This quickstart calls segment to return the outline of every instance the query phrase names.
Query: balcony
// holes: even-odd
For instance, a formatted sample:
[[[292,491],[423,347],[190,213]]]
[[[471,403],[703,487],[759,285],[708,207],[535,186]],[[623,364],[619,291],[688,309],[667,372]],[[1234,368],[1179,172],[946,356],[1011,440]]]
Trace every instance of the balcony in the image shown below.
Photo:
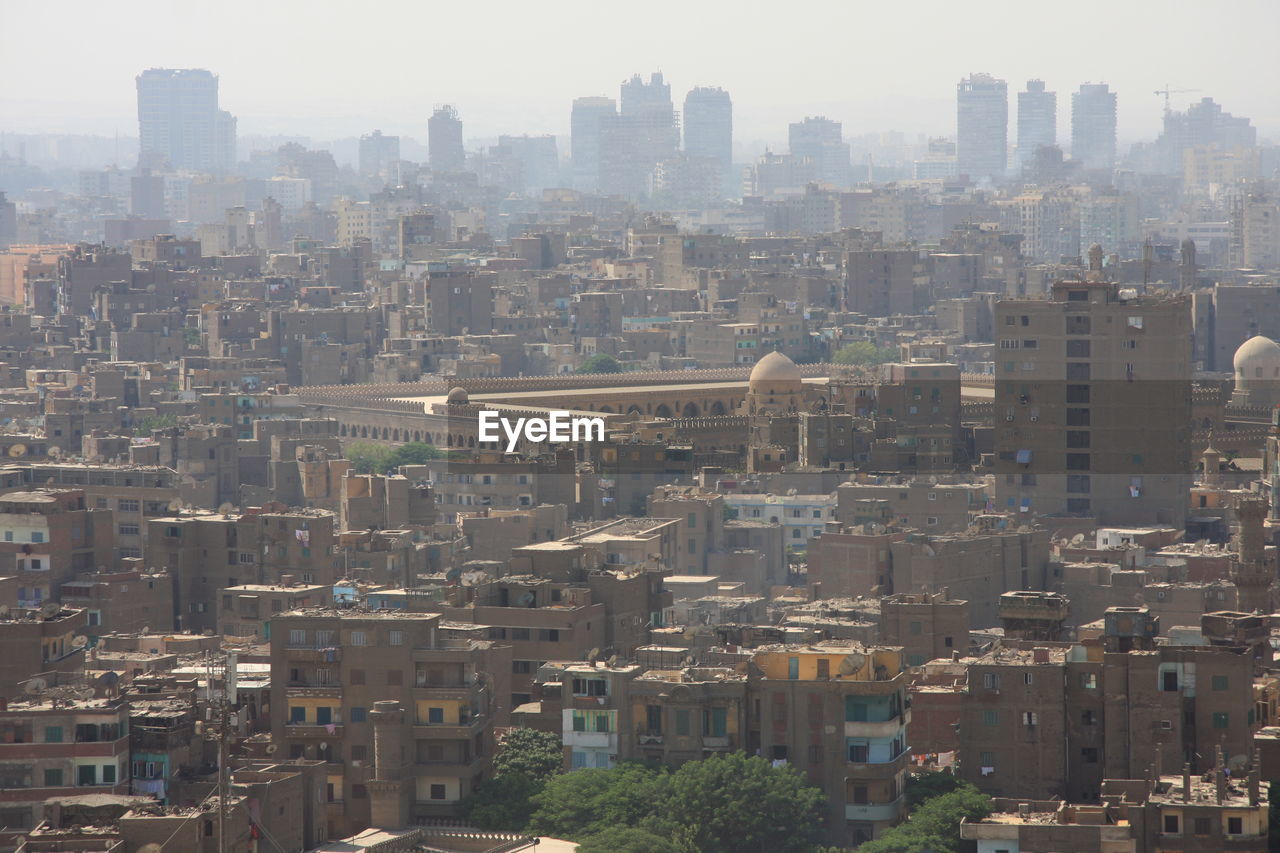
[[[436,739],[453,739],[473,737],[485,727],[487,720],[485,716],[479,715],[462,724],[431,724],[418,721],[413,724],[413,734],[415,738]]]
[[[325,724],[305,723],[287,723],[285,730],[286,737],[295,738],[334,739],[343,737],[344,727],[342,723]],[[328,731],[331,725],[334,731]]]
[[[637,731],[637,742],[641,745],[661,745],[664,741],[664,735],[660,732]]]
[[[563,733],[563,744],[568,747],[597,748],[607,748],[613,751],[617,750],[618,737],[616,732],[602,732],[568,731]]]
[[[286,652],[286,660],[290,662],[309,663],[336,663],[341,661],[342,653],[341,648],[335,647],[318,648],[310,647],[287,647]]]
[[[890,803],[878,804],[846,804],[845,811],[845,819],[851,821],[867,821],[874,822],[893,821],[897,819],[903,808],[905,799],[902,795]]]
[[[846,737],[870,738],[891,738],[897,736],[911,720],[910,710],[883,722],[853,721],[846,721],[844,725],[844,732]]]
[[[286,698],[339,698],[343,695],[342,684],[335,682],[330,682],[326,684],[317,684],[304,681],[289,681],[286,687]]]
[[[733,748],[732,737],[727,735],[723,736],[712,736],[708,735],[702,737],[702,745],[703,749],[716,750],[728,750]]]
[[[429,684],[416,684],[413,689],[415,698],[449,700],[471,703],[484,688],[478,684],[467,685],[454,683],[437,685]]]
[[[908,760],[909,750],[905,750],[890,761],[880,763],[846,762],[845,769],[845,779],[857,781],[883,780],[905,769]]]

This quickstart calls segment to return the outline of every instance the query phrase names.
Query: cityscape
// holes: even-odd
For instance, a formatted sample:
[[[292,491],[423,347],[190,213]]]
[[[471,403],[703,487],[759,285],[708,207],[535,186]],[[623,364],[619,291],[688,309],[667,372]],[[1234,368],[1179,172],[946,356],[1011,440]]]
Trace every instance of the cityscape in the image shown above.
[[[5,15],[27,34],[0,65],[0,351],[0,853],[1273,853],[1280,844],[1280,88],[1255,54],[1280,28],[1280,6],[1231,0],[1219,11],[1243,29],[1218,41],[1216,10],[1116,5],[1113,22],[989,0],[949,40],[934,12],[803,1],[792,10],[722,3],[589,12],[575,0],[467,11],[378,1],[361,10],[232,2],[219,15],[146,3],[79,17],[15,2]],[[1160,8],[1145,41],[1112,42],[1120,23]],[[1039,41],[1078,29],[1068,50]]]

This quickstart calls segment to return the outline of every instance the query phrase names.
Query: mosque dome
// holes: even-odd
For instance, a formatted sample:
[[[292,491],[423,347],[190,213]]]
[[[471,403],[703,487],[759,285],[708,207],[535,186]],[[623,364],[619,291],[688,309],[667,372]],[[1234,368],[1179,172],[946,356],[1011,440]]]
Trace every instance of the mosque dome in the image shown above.
[[[469,396],[467,391],[461,387],[455,387],[449,391],[446,402],[450,405],[465,405],[469,404]]]
[[[1266,381],[1280,380],[1280,345],[1266,336],[1256,335],[1243,343],[1236,351],[1233,358],[1233,365],[1237,382]]]
[[[749,386],[755,386],[762,383],[775,384],[791,383],[796,384],[801,383],[801,372],[797,365],[787,356],[777,351],[773,351],[761,358],[752,369],[749,379]]]

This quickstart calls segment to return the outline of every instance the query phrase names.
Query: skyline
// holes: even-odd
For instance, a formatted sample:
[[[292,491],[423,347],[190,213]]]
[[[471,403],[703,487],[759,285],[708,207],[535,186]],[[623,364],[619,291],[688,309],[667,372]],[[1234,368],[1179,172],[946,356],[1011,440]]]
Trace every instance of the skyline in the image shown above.
[[[23,80],[23,92],[0,92],[0,126],[8,133],[136,134],[135,76],[150,67],[205,68],[219,75],[222,106],[238,118],[241,136],[288,134],[332,140],[374,130],[425,140],[427,119],[438,104],[457,105],[469,140],[513,133],[568,135],[571,100],[590,95],[617,97],[621,80],[661,69],[678,105],[694,86],[724,87],[734,100],[735,146],[785,145],[787,124],[813,114],[843,122],[846,137],[890,131],[948,137],[955,134],[955,86],[962,77],[980,71],[1007,80],[1010,96],[1010,127],[1016,120],[1016,96],[1028,79],[1041,78],[1058,96],[1058,143],[1069,142],[1070,94],[1085,82],[1107,82],[1119,97],[1120,144],[1157,136],[1163,105],[1156,88],[1195,89],[1171,98],[1174,110],[1209,96],[1235,115],[1249,116],[1263,139],[1280,135],[1280,98],[1254,84],[1264,70],[1266,34],[1280,29],[1280,5],[1249,0],[1227,3],[1213,21],[1197,20],[1190,3],[1164,4],[1154,21],[1145,3],[1115,8],[1098,3],[1077,3],[1075,20],[1107,20],[1106,34],[1145,33],[1123,49],[1096,50],[1079,39],[1036,41],[1063,26],[1061,13],[1004,2],[969,4],[965,18],[932,28],[919,25],[955,12],[954,6],[929,2],[908,18],[878,7],[791,3],[788,18],[797,22],[796,41],[806,38],[803,21],[823,21],[823,32],[850,31],[849,49],[804,66],[808,44],[749,45],[764,30],[768,5],[705,3],[692,10],[659,0],[651,15],[620,28],[596,7],[576,2],[557,4],[551,12],[503,1],[494,10],[503,25],[447,45],[429,36],[438,29],[454,33],[477,22],[459,10],[382,5],[364,19],[323,18],[315,13],[338,5],[281,3],[262,8],[232,2],[219,20],[145,0],[130,19],[154,20],[158,31],[189,34],[104,53],[99,45],[128,39],[127,24],[88,4],[69,26],[52,10],[25,3],[7,13],[23,32],[58,32],[58,53],[95,56],[92,88],[79,88],[83,70],[49,63],[49,42],[29,39],[7,46],[0,68],[12,80],[20,67],[42,67],[47,73]],[[1195,33],[1205,39],[1194,52],[1172,56],[1162,45],[1184,42]],[[546,49],[571,22],[577,35],[569,52]],[[903,50],[914,50],[920,59],[885,74],[885,63],[902,60]],[[984,28],[999,20],[1004,38],[984,41]],[[678,9],[685,27],[671,26],[671,15]],[[493,61],[476,62],[478,45]],[[519,79],[498,69],[521,67]],[[1258,24],[1241,28],[1229,22],[1243,20]]]

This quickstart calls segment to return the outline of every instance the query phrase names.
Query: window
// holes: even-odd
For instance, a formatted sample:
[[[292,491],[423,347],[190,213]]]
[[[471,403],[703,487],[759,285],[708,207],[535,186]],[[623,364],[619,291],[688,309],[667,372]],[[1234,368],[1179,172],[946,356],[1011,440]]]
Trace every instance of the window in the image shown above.
[[[997,727],[999,724],[999,714],[998,710],[989,709],[984,711],[983,720],[984,726],[991,727]]]
[[[430,707],[428,710],[428,724],[444,724],[444,709],[441,707]]]
[[[133,536],[139,535],[139,525],[133,524],[120,524],[118,527],[118,532],[120,535]]]
[[[1162,830],[1164,834],[1180,834],[1180,819],[1179,815],[1173,814],[1165,814],[1163,818]]]
[[[102,767],[102,782],[104,785],[109,784],[115,784],[117,768],[113,763]]]
[[[1214,729],[1219,729],[1224,730],[1229,728],[1229,712],[1214,712],[1212,720]]]
[[[1085,689],[1096,689],[1097,685],[1097,675],[1094,673],[1082,673],[1080,676],[1080,686]],[[1092,716],[1092,712],[1085,712],[1088,713]]]
[[[1193,819],[1193,831],[1196,836],[1207,836],[1211,834],[1211,830],[1212,824],[1209,818],[1198,817]]]
[[[44,740],[47,743],[58,743],[63,742],[63,728],[60,726],[46,726]]]
[[[1000,682],[999,675],[998,673],[992,673],[988,672],[983,674],[983,687],[988,690],[998,690]]]
[[[1178,673],[1173,670],[1166,670],[1161,673],[1161,690],[1164,692],[1177,692],[1179,688],[1178,677]]]
[[[1066,411],[1066,425],[1070,427],[1086,427],[1091,425],[1091,410],[1086,408],[1068,408]]]
[[[1084,710],[1081,715],[1081,720],[1083,725],[1090,726],[1096,724],[1096,716],[1094,710]]]
[[[1091,487],[1090,475],[1067,475],[1066,480],[1066,492],[1074,494],[1086,494],[1090,493]]]
[[[608,695],[606,681],[603,679],[581,678],[573,678],[573,694],[579,696],[591,696],[598,697]]]
[[[140,505],[138,500],[121,499],[117,501],[117,507],[120,512],[125,512],[134,513],[139,512]]]
[[[350,670],[350,681],[353,686],[366,684],[366,674],[364,668],[354,668]]]
[[[1228,676],[1224,675],[1214,675],[1212,678],[1212,689],[1215,691],[1224,691],[1228,689]]]
[[[97,783],[96,777],[97,769],[95,765],[80,765],[77,769],[77,784],[81,786],[91,786]]]
[[[46,768],[44,771],[44,787],[61,787],[63,784],[63,772],[61,768]]]
[[[394,646],[401,646],[404,642],[404,636],[403,631],[397,630],[391,630],[388,635],[389,641],[389,645]]]
[[[1031,711],[1027,711],[1022,713],[1022,719],[1023,725],[1032,727],[1038,725],[1038,716],[1036,712]]]
[[[430,784],[430,799],[435,800],[442,800],[446,799],[446,788],[445,784],[435,783]]]
[[[1242,817],[1234,816],[1228,816],[1227,821],[1227,835],[1239,835],[1243,834],[1243,821]]]
[[[31,533],[31,543],[43,543],[45,540],[44,533],[42,532],[36,531]]]
[[[295,724],[300,724],[305,723],[306,717],[306,708],[303,706],[290,706],[290,723]]]
[[[301,646],[305,644],[306,640],[306,631],[294,629],[289,631],[289,646]]]
[[[532,661],[524,660],[512,660],[512,670],[513,674],[531,674],[533,670]]]
[[[677,709],[675,713],[676,733],[679,736],[688,736],[690,733],[690,713],[688,709]]]
[[[849,755],[848,760],[852,763],[862,764],[867,763],[869,747],[864,743],[855,743],[849,745],[848,750]]]
[[[1090,454],[1084,453],[1066,453],[1066,470],[1090,470]]]
[[[1089,404],[1091,395],[1091,386],[1087,385],[1074,385],[1068,384],[1065,390],[1066,395],[1065,402],[1072,404]]]
[[[362,707],[352,707],[350,710],[349,719],[351,723],[362,723],[366,721],[366,709]]]
[[[350,644],[354,646],[366,646],[366,634],[362,631],[351,631],[350,636]]]
[[[994,769],[995,763],[994,753],[989,751],[980,752],[980,758],[979,762],[981,767]]]

